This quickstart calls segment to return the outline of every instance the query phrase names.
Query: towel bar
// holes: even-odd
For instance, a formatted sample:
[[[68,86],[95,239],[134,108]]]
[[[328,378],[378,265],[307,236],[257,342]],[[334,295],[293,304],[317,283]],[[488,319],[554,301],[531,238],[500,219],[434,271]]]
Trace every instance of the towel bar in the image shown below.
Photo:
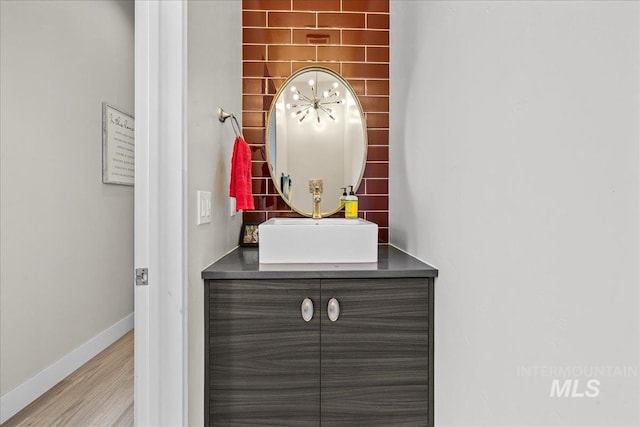
[[[217,113],[219,121],[223,123],[229,118],[233,119],[232,120],[232,125],[234,132],[237,136],[235,137],[242,136],[242,132],[237,119],[234,113],[229,113],[225,112],[222,108],[218,108]],[[234,125],[235,122],[235,127]]]

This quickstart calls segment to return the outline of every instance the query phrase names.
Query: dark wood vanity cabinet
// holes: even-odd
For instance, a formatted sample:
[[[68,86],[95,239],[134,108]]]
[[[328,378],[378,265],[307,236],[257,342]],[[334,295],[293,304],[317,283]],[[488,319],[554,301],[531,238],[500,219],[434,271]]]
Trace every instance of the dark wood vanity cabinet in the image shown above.
[[[336,298],[340,307],[340,316],[334,323],[321,313],[321,346],[320,350],[321,380],[321,426],[426,426],[430,412],[428,406],[429,399],[430,331],[430,292],[432,288],[425,279],[352,279],[348,280],[323,280],[321,287],[321,312],[325,311],[331,298]]]
[[[261,274],[215,273],[215,264],[203,272],[205,286],[205,423],[215,426],[433,426],[433,279],[438,272],[433,267],[420,263],[432,276],[412,277],[416,272],[388,274],[383,274],[341,272],[349,278],[335,278],[336,274],[289,272],[285,275],[272,272]],[[306,297],[313,302],[313,316],[308,322],[303,319],[301,306]],[[330,299],[335,299],[332,312],[338,305],[339,314],[334,322],[329,317]]]
[[[319,307],[315,305],[313,318],[307,323],[301,317],[301,304],[305,297],[318,302],[320,294],[319,281],[224,280],[212,282],[207,286],[208,316],[207,386],[210,397],[204,401],[208,408],[209,425],[232,426],[318,426],[320,397],[320,324]]]

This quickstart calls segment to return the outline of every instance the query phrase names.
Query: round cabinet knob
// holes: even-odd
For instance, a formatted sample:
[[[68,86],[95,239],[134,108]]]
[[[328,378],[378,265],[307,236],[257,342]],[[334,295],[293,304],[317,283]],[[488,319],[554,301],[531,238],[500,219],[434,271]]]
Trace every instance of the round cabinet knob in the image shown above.
[[[305,298],[302,303],[301,307],[301,311],[302,317],[304,321],[308,322],[312,319],[313,315],[313,303],[311,299],[307,298]]]
[[[328,303],[328,307],[327,311],[330,321],[334,322],[338,320],[340,312],[340,308],[338,300],[334,298],[331,298]]]

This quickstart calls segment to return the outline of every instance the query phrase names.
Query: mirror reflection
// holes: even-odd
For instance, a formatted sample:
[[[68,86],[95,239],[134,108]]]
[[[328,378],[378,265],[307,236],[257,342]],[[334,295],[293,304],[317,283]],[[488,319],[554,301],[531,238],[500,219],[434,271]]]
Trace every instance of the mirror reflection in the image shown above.
[[[314,196],[310,190],[309,180],[323,180],[320,208],[322,217],[330,215],[340,210],[340,198],[343,193],[342,188],[353,185],[355,190],[359,186],[366,162],[367,140],[364,113],[353,89],[343,78],[331,70],[317,67],[302,69],[290,77],[282,86],[274,99],[269,115],[267,134],[267,156],[272,179],[281,196],[294,211],[306,216],[311,216],[314,206]]]

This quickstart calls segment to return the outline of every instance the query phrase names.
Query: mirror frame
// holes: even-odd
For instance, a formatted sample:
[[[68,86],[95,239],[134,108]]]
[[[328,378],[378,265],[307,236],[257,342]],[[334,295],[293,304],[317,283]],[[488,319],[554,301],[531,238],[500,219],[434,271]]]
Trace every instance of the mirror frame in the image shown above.
[[[265,130],[265,142],[266,160],[273,185],[277,190],[280,197],[294,212],[306,217],[312,217],[313,212],[305,212],[300,210],[286,199],[278,183],[278,179],[274,174],[271,159],[271,142],[269,136],[272,117],[275,111],[275,107],[279,98],[293,79],[307,72],[325,72],[331,75],[335,78],[349,90],[355,101],[361,117],[364,148],[364,152],[360,174],[358,179],[354,186],[354,194],[358,190],[362,182],[366,166],[368,151],[368,138],[367,131],[366,114],[363,109],[357,94],[351,85],[339,74],[330,68],[319,66],[308,66],[300,69],[289,76],[282,84],[274,96],[269,109]],[[322,218],[329,217],[341,211],[343,206],[338,207],[325,213],[321,212]],[[312,197],[311,192],[308,197]]]

